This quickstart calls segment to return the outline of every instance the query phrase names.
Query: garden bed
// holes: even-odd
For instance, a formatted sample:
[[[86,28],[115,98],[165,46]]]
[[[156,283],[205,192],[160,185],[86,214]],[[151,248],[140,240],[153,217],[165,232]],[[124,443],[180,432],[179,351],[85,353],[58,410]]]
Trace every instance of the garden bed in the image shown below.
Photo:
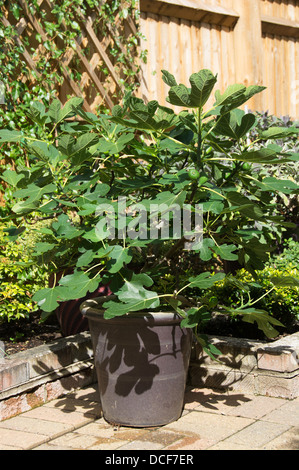
[[[267,342],[276,341],[283,337],[299,332],[299,321],[295,321],[286,327],[276,327],[279,334],[276,338],[272,339],[267,338],[261,329],[259,329],[256,323],[246,323],[240,318],[233,318],[226,315],[217,314],[207,323],[204,329],[204,333],[214,336],[224,336],[236,338],[245,338],[253,340],[258,340]]]
[[[33,312],[28,319],[22,319],[10,323],[0,324],[0,340],[2,344],[0,352],[0,357],[4,355],[9,356],[41,345],[46,344],[63,337],[60,327],[55,316],[50,317],[50,321],[43,323],[40,322],[40,312]],[[299,331],[299,322],[290,327],[281,330],[279,337],[273,340],[269,340],[255,324],[251,324],[240,321],[234,321],[225,315],[217,315],[207,324],[204,332],[211,336],[224,336],[234,338],[245,338],[252,340],[270,342],[292,334]]]
[[[7,356],[35,347],[48,343],[62,337],[59,324],[58,323],[55,316],[52,316],[51,321],[40,323],[40,312],[32,312],[29,318],[22,318],[18,320],[0,324],[0,340],[2,343],[2,350],[0,350],[0,357],[5,354]]]
[[[8,356],[42,345],[47,344],[55,340],[63,337],[58,321],[54,315],[46,322],[40,322],[40,312],[33,312],[28,319],[22,319],[8,323],[0,324],[0,339],[4,351],[0,349],[0,357],[4,355]],[[204,332],[211,336],[224,336],[234,338],[245,338],[251,340],[270,342],[292,334],[299,331],[299,321],[291,327],[285,329],[281,328],[279,337],[273,340],[266,338],[262,331],[258,329],[256,324],[252,324],[246,323],[240,320],[233,320],[225,315],[217,315],[207,323]]]

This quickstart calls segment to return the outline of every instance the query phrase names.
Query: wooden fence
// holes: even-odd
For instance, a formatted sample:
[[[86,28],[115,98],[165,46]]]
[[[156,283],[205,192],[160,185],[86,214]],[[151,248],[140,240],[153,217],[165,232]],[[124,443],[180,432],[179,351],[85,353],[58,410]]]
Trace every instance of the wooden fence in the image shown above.
[[[178,82],[187,84],[191,73],[207,68],[218,74],[218,88],[222,91],[230,84],[237,83],[265,85],[268,89],[250,100],[249,108],[253,110],[266,111],[279,116],[286,115],[299,119],[299,0],[139,0],[141,15],[138,28],[145,38],[141,40],[140,50],[148,50],[147,64],[141,64],[139,95],[148,100],[157,99],[164,104],[168,89],[161,79],[161,69],[165,69],[174,74]],[[118,64],[109,52],[116,42],[120,48],[125,48],[124,38],[136,33],[136,25],[130,17],[126,18],[124,31],[119,31],[120,21],[116,18],[115,24],[110,24],[103,36],[100,28],[94,29],[94,22],[100,13],[95,6],[87,17],[77,16],[82,31],[74,40],[75,47],[67,49],[59,60],[62,82],[57,88],[57,93],[63,103],[69,95],[83,96],[85,110],[94,112],[101,103],[110,108],[119,100],[123,87],[122,64]],[[42,42],[49,38],[34,13],[27,8],[25,0],[17,0],[23,11],[18,22],[8,11],[0,13],[0,20],[6,27],[11,25],[16,28],[15,41],[24,47],[23,55],[29,69],[37,73],[35,59],[43,52]],[[47,16],[56,4],[51,0],[36,0]],[[82,74],[79,82],[74,79],[72,73],[75,66]],[[133,62],[127,65],[136,73],[136,66]],[[37,33],[43,41],[37,44],[35,38]],[[66,28],[62,20],[61,28]]]
[[[266,86],[267,90],[250,100],[248,104],[249,109],[269,112],[278,116],[289,115],[298,120],[299,114],[299,0],[176,0],[172,1],[140,0],[141,18],[140,29],[146,39],[140,46],[148,49],[148,63],[142,66],[143,78],[139,94],[148,99],[157,99],[163,103],[168,87],[161,81],[161,69],[165,69],[174,74],[178,82],[186,84],[191,73],[207,68],[218,74],[218,87],[222,92],[229,84],[242,83],[248,86],[254,84]]]

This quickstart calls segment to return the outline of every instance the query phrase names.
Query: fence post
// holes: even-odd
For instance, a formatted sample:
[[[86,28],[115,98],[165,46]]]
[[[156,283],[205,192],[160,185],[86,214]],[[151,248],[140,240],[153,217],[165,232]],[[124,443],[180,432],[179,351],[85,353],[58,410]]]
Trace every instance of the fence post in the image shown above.
[[[262,34],[261,11],[261,0],[233,0],[233,8],[240,17],[234,29],[234,46],[236,77],[236,83],[242,83],[247,86],[254,85],[265,85],[263,82],[263,53]],[[263,111],[263,94],[259,93],[248,102],[249,109]]]

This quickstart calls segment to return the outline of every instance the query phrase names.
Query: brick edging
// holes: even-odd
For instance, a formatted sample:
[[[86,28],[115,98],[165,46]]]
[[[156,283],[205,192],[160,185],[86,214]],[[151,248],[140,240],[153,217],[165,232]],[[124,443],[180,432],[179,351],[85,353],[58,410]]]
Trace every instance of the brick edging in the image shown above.
[[[93,364],[93,353],[89,331],[60,339],[48,344],[17,353],[6,359],[0,360],[0,421],[6,419],[68,393],[76,389],[90,385],[96,381]]]
[[[238,390],[243,392],[291,399],[299,396],[299,332],[268,343],[238,338],[222,337],[210,337],[210,341],[222,352],[218,362],[213,361],[201,348],[195,345],[191,359],[189,370],[189,383],[194,386],[201,387],[220,388],[230,390]]]

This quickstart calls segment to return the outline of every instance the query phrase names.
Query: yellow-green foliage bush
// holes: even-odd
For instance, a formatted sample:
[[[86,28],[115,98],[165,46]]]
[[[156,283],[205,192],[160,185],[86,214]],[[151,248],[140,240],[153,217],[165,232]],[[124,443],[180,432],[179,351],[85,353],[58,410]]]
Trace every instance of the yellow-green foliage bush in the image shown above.
[[[218,282],[206,295],[207,301],[211,301],[215,296],[225,307],[239,308],[241,304],[245,304],[250,298],[253,302],[260,299],[254,306],[266,311],[288,328],[293,326],[299,322],[299,288],[294,286],[284,287],[274,286],[271,278],[278,278],[287,276],[299,279],[299,243],[288,239],[285,249],[280,255],[276,255],[266,264],[264,269],[256,272],[257,278],[256,279],[247,271],[243,269],[239,270],[234,276],[230,275],[223,280]]]
[[[268,294],[260,300],[257,305],[264,309],[274,317],[280,321],[286,326],[293,324],[295,321],[299,321],[299,287],[285,287],[281,288],[277,286]],[[259,296],[273,288],[273,284],[271,278],[275,277],[290,276],[297,278],[299,278],[299,270],[293,267],[291,263],[283,268],[276,268],[270,265],[266,266],[265,269],[257,273],[258,277],[257,279],[258,283],[261,287],[258,287],[251,276],[248,280],[252,297],[254,298]],[[243,273],[241,270],[238,274],[244,282],[247,279],[243,277]]]
[[[31,231],[30,230],[24,231],[25,235],[24,239],[21,243],[17,241],[8,241],[6,231],[7,227],[3,222],[0,226],[0,322],[16,320],[20,318],[28,317],[30,313],[37,309],[36,303],[32,301],[32,297],[37,290],[47,285],[48,277],[46,270],[41,267],[32,264],[30,257],[30,247],[34,245],[35,241]]]

